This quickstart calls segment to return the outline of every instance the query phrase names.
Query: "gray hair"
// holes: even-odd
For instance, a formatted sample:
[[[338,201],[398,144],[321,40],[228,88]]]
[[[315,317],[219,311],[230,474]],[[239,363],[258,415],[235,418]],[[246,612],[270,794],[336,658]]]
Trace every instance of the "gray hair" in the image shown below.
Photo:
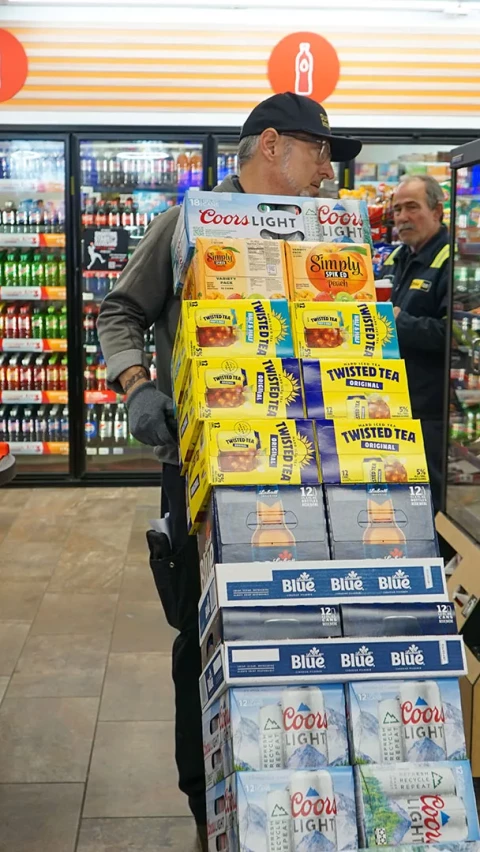
[[[445,200],[442,188],[436,179],[430,175],[406,175],[401,181],[401,186],[414,181],[419,181],[424,184],[427,203],[430,209],[434,210],[439,203],[443,205]]]
[[[240,141],[238,149],[238,165],[240,170],[249,160],[251,160],[258,148],[260,139],[260,135],[246,136]]]

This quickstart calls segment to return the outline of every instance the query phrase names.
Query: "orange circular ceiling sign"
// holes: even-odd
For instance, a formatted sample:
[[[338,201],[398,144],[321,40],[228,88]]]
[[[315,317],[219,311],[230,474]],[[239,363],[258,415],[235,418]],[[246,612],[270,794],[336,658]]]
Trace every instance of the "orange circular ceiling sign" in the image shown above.
[[[288,91],[311,97],[318,102],[322,102],[332,94],[337,84],[340,73],[340,64],[338,56],[334,48],[328,40],[317,34],[309,32],[298,32],[289,35],[282,39],[273,49],[268,64],[268,75],[271,86],[275,93],[282,93]]]
[[[26,80],[28,73],[28,60],[24,48],[17,38],[8,31],[0,28],[0,102],[8,101],[22,88]]]

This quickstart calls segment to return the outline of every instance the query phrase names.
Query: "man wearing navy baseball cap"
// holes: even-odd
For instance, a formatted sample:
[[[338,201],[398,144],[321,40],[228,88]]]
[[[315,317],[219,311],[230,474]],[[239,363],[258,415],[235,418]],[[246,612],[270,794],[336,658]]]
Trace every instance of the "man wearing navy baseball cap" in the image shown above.
[[[323,180],[333,180],[334,174],[331,163],[337,161],[348,161],[354,159],[361,150],[362,144],[358,139],[333,135],[325,108],[310,98],[288,92],[272,96],[256,106],[245,122],[241,131],[238,157],[240,176],[237,180],[238,191],[259,193],[259,184],[262,192],[281,195],[318,196]]]
[[[201,666],[198,634],[199,564],[196,538],[187,534],[184,478],[180,474],[171,388],[171,356],[181,301],[174,295],[171,259],[171,242],[180,210],[177,205],[154,219],[115,286],[102,303],[97,325],[102,350],[107,363],[109,388],[126,395],[130,432],[140,442],[155,448],[155,453],[162,465],[162,514],[168,513],[169,536],[149,530],[150,563],[168,622],[177,630],[172,652],[172,671],[175,688],[175,752],[180,789],[186,794],[198,828],[198,847],[206,851],[207,843],[204,767],[199,686]],[[324,107],[309,98],[287,93],[268,98],[253,110],[242,128],[238,153],[239,175],[227,177],[214,191],[218,192],[317,197],[321,192],[322,181],[333,179],[332,161],[350,161],[360,152],[361,144],[358,140],[332,135]],[[144,331],[155,324],[157,381],[150,381],[149,362],[144,351]]]

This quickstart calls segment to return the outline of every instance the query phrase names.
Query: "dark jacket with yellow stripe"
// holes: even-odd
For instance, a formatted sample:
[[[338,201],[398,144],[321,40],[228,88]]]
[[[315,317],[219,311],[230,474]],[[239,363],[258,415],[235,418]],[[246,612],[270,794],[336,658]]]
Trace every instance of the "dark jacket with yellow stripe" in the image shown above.
[[[446,227],[441,225],[440,231],[416,254],[408,246],[403,245],[394,250],[384,264],[381,277],[390,279],[393,283],[392,296],[393,305],[400,307],[401,311],[396,321],[401,357],[405,359],[414,417],[431,420],[442,420],[445,386],[445,358],[447,301],[449,258],[449,239]]]

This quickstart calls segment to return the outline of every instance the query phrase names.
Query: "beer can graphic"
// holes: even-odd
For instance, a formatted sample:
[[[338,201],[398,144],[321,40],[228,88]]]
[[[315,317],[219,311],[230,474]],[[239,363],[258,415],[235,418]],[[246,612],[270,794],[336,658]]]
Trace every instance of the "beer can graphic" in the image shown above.
[[[268,842],[268,852],[293,852],[292,826],[291,813],[290,797],[288,789],[276,790],[267,793],[267,820]]]
[[[367,483],[378,483],[385,482],[385,471],[384,462],[381,457],[365,457],[363,461],[363,481]]]
[[[368,418],[368,410],[367,397],[364,395],[357,394],[359,395],[351,395],[347,397],[346,404],[347,417],[351,419],[364,419]]]
[[[283,719],[282,710],[279,704],[271,704],[260,708],[259,717],[260,739],[260,770],[268,770],[283,769],[285,765],[283,733]]]
[[[287,688],[281,693],[281,705],[283,717],[284,745],[285,752],[286,768],[299,769],[315,769],[328,764],[328,723],[323,694],[321,690],[316,688],[307,688],[303,689]]]
[[[327,770],[321,770],[314,772],[292,772],[290,782],[291,811],[293,823],[294,852],[301,852],[308,848],[316,848],[315,840],[320,848],[324,848],[323,839],[327,838],[337,848],[336,814],[337,810],[332,778]]]
[[[469,833],[466,810],[463,800],[456,796],[442,796],[438,794],[427,794],[422,796],[395,800],[398,807],[407,813],[410,821],[410,826],[401,839],[402,844],[425,844],[466,840]]]
[[[405,760],[412,762],[419,762],[445,760],[447,756],[447,751],[445,735],[445,715],[439,687],[435,680],[427,681],[407,681],[401,684],[399,692],[402,718],[402,733],[404,741]]]
[[[381,700],[377,707],[377,712],[379,727],[380,752],[381,762],[384,763],[401,762],[405,760],[404,753],[403,736],[400,701],[396,698]]]
[[[420,796],[426,794],[436,794],[444,796],[455,796],[457,791],[454,773],[448,768],[422,765],[420,764],[414,767],[404,764],[396,767],[379,765],[365,771],[365,780],[368,788],[368,779],[371,777],[376,779],[385,795],[395,798],[403,798],[411,796]]]

